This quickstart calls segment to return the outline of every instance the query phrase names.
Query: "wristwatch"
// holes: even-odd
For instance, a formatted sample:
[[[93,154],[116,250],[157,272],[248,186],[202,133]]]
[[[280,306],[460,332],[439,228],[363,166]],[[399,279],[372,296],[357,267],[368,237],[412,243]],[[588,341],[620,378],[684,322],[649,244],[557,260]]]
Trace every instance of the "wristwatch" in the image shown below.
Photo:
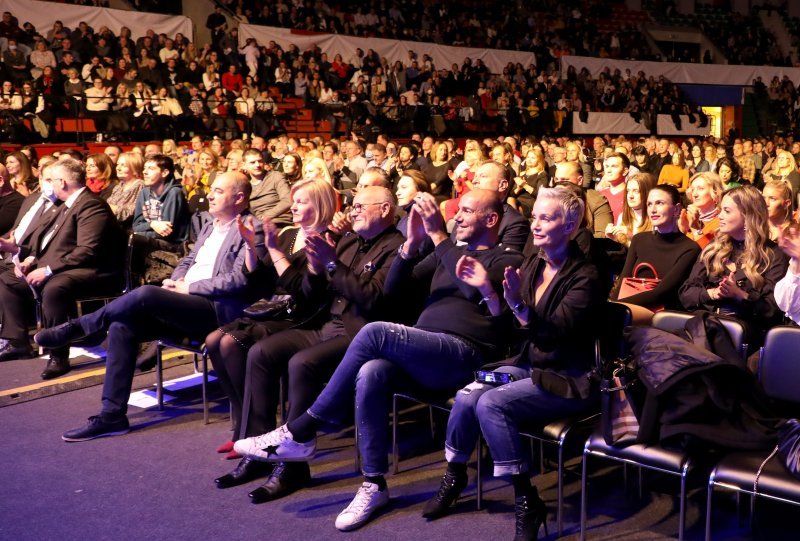
[[[329,275],[333,275],[335,272],[337,268],[337,262],[334,260],[332,260],[327,263],[326,262],[325,268],[327,272]]]
[[[525,302],[521,301],[512,306],[511,308],[513,313],[518,314],[520,314],[526,307]]]

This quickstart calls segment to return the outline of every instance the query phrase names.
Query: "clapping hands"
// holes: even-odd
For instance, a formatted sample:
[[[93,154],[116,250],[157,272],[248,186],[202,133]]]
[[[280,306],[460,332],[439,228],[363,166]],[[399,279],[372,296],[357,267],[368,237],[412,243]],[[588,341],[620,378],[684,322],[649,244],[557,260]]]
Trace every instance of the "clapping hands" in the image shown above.
[[[325,266],[328,262],[336,260],[335,243],[329,232],[324,237],[320,235],[313,235],[306,238],[306,244],[305,249],[309,265],[315,274],[320,274],[325,270]]]

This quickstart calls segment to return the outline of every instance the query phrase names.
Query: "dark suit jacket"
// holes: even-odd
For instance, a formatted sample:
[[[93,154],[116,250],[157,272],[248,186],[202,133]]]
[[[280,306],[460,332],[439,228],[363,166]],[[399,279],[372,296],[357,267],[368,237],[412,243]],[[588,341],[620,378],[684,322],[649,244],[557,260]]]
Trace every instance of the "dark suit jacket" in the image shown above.
[[[244,273],[245,255],[245,244],[234,222],[230,228],[218,253],[215,261],[212,278],[198,281],[189,285],[189,293],[207,298],[213,302],[219,323],[224,324],[241,316],[243,309],[254,301]],[[173,281],[183,278],[194,263],[198,252],[213,231],[214,223],[211,219],[203,225],[196,242],[190,253],[179,262],[172,274]],[[256,252],[259,259],[265,257],[265,249],[263,232],[258,223],[256,231]]]
[[[529,308],[529,324],[521,330],[526,340],[519,358],[515,361],[545,370],[551,370],[572,376],[583,374],[591,369],[594,353],[594,341],[598,327],[596,318],[605,300],[605,290],[595,266],[587,260],[576,243],[571,242],[568,257],[540,299],[535,303],[535,282],[545,263],[538,254],[527,258],[521,267],[522,277],[522,299]]]
[[[342,313],[342,320],[350,338],[354,337],[367,322],[378,320],[390,320],[383,294],[384,282],[399,247],[406,239],[391,225],[387,230],[374,238],[358,265],[352,264],[362,246],[362,240],[354,233],[348,234],[339,241],[336,247],[337,268],[331,277],[326,273],[315,275],[305,272],[302,290],[306,299],[328,299],[324,306],[329,310],[330,304],[339,293],[346,301]]]
[[[505,202],[503,205],[504,212],[503,217],[500,223],[500,228],[498,233],[499,239],[499,243],[518,252],[522,252],[527,239],[530,234],[530,222],[521,214]]]
[[[608,224],[614,223],[612,210],[608,201],[604,195],[597,191],[592,189],[585,190],[586,198],[586,203],[589,210],[593,217],[593,236],[599,238],[605,238],[605,231]]]
[[[63,203],[58,200],[57,205],[51,206],[41,218],[35,223],[29,225],[21,239],[15,239],[17,245],[21,247],[26,246],[26,253],[30,253],[30,249],[31,239],[36,237],[35,233],[37,229],[51,223],[55,218],[58,211],[58,206]],[[21,206],[14,223],[10,231],[14,231],[20,224],[26,213],[35,205],[38,200],[42,197],[40,193],[34,193],[25,198]]]
[[[37,227],[31,238],[30,252],[35,258],[36,268],[49,266],[53,273],[57,273],[72,269],[83,268],[95,269],[99,277],[106,277],[121,273],[124,267],[125,240],[124,235],[108,204],[86,189],[76,198],[70,209],[61,205],[55,213],[55,219],[43,220],[42,227]],[[47,236],[50,231],[54,231],[48,241]]]
[[[0,198],[0,235],[5,236],[11,228],[19,212],[20,207],[24,200],[23,196],[15,191],[13,191]]]
[[[500,223],[498,234],[498,244],[501,244],[518,252],[522,253],[530,234],[530,222],[520,213],[508,204],[504,202],[503,207],[503,216]],[[454,227],[449,237],[456,244],[456,230]]]

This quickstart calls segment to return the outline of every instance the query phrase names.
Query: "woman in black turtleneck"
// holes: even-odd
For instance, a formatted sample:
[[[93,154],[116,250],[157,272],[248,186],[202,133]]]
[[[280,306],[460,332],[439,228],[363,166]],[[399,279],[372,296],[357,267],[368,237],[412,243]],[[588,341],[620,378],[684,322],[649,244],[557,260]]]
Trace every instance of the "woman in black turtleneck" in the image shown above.
[[[677,223],[681,210],[681,195],[675,187],[670,185],[658,185],[649,192],[647,200],[647,212],[653,226],[653,231],[643,232],[633,236],[624,267],[611,296],[611,300],[618,300],[630,306],[635,324],[648,324],[654,315],[654,311],[662,307],[680,309],[678,290],[689,274],[700,252],[698,244],[679,231]],[[632,276],[635,268],[642,262],[652,265],[661,281],[652,289],[622,299],[618,299],[619,289],[623,279]],[[636,275],[641,278],[654,278],[649,269],[644,269]]]
[[[715,240],[706,246],[687,280],[680,289],[680,300],[684,308],[691,311],[703,309],[734,317],[742,321],[748,328],[748,343],[753,350],[761,344],[765,332],[771,327],[780,323],[783,315],[777,305],[773,294],[775,285],[786,273],[789,261],[775,243],[769,240],[768,213],[765,201],[757,189],[751,186],[731,188],[723,197],[719,217],[719,228]]]

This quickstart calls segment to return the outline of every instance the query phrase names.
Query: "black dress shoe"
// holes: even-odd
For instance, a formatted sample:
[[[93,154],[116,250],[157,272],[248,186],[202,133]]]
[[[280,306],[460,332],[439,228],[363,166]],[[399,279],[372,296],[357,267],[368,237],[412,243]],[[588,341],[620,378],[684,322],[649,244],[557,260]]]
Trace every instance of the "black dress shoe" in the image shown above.
[[[62,435],[62,440],[69,442],[81,442],[103,437],[122,435],[128,433],[130,429],[129,422],[126,415],[110,417],[105,417],[101,415],[90,417],[86,425],[66,432]]]
[[[54,349],[66,346],[75,341],[86,336],[85,332],[77,320],[70,320],[65,323],[40,331],[34,337],[34,341],[39,345],[46,348]]]
[[[267,475],[271,472],[274,464],[255,460],[249,457],[246,457],[241,460],[236,468],[229,473],[215,479],[214,481],[218,488],[227,488],[240,485]]]
[[[443,477],[437,494],[426,503],[423,510],[422,517],[429,519],[436,519],[446,515],[452,505],[457,502],[460,495],[467,483],[467,474],[458,474],[450,471],[446,471]]]
[[[8,342],[4,347],[0,348],[0,362],[21,359],[27,359],[33,357],[34,353],[32,349],[29,345],[19,346],[15,346]]]
[[[299,462],[295,463],[277,463],[266,482],[260,487],[249,493],[252,503],[258,504],[280,498],[292,493],[297,490],[306,486],[310,480],[310,469],[307,462]]]
[[[53,356],[51,356],[46,366],[45,370],[41,373],[41,377],[43,380],[47,380],[59,377],[71,371],[71,367],[68,358],[64,358]]]

